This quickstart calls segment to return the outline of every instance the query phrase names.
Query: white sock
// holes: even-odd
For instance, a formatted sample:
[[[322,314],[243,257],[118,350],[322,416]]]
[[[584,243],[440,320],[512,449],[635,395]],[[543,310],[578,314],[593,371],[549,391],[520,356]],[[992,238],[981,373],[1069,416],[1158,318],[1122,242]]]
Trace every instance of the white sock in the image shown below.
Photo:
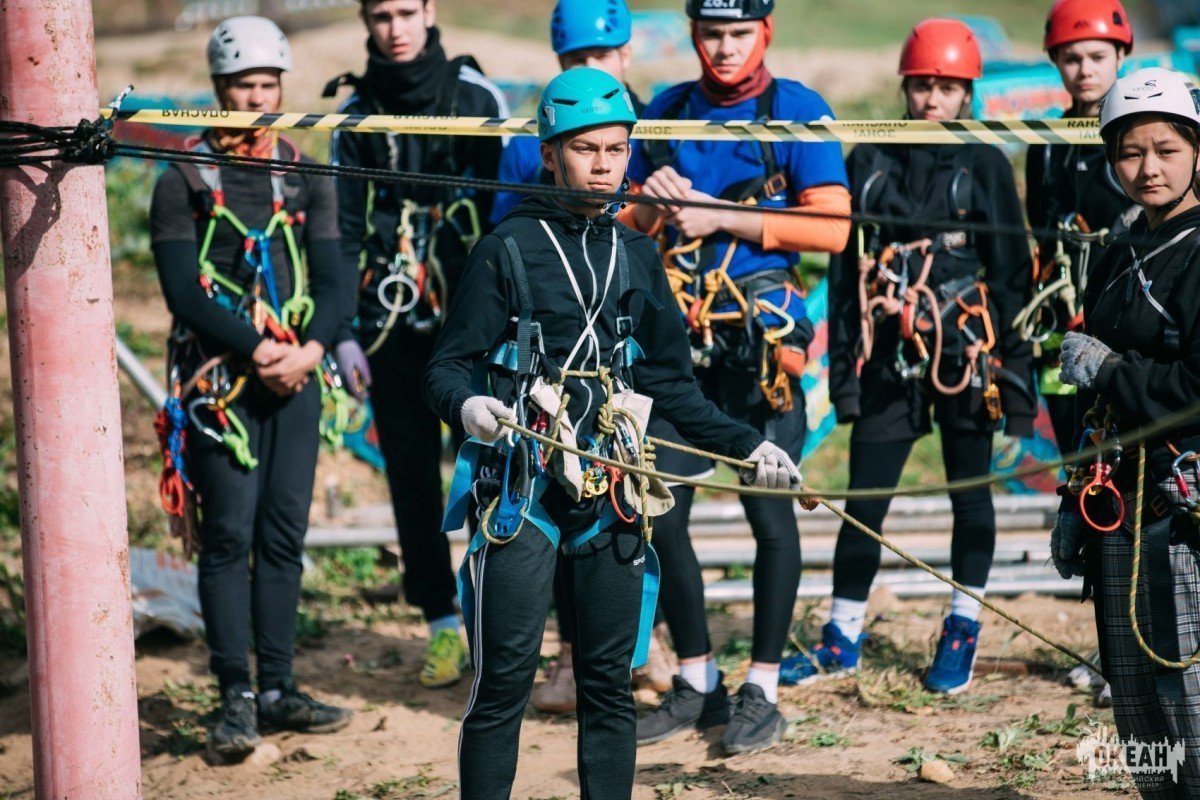
[[[775,665],[769,668],[751,667],[744,682],[755,684],[762,689],[767,700],[773,704],[778,703],[778,691],[779,667]]]
[[[980,602],[970,597],[957,589],[953,589],[950,613],[975,621],[979,618],[981,607]],[[967,587],[980,596],[984,595],[986,589],[977,587]]]
[[[434,637],[439,632],[444,629],[458,631],[459,619],[457,615],[451,614],[428,622],[430,635],[430,638]]]
[[[280,699],[283,693],[278,688],[259,693],[258,698],[260,706],[264,708],[269,706]],[[243,693],[243,695],[253,698],[253,694]]]
[[[856,601],[834,596],[832,600],[830,619],[839,629],[845,637],[855,642],[862,632],[864,626],[867,601]]]
[[[715,659],[709,658],[703,661],[697,661],[680,664],[680,676],[690,685],[699,692],[706,694],[713,691],[717,686],[718,674]]]

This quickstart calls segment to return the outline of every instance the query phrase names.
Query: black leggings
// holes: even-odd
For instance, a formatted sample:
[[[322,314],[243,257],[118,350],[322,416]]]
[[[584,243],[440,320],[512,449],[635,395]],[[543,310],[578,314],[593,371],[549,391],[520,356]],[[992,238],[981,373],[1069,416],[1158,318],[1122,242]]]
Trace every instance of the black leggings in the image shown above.
[[[186,464],[201,501],[199,572],[199,594],[210,652],[210,667],[223,691],[233,686],[250,688],[250,675],[247,652],[252,617],[260,692],[276,688],[291,676],[305,534],[307,530],[319,443],[320,394],[312,381],[298,395],[281,400],[252,377],[249,387],[233,406],[249,435],[250,450],[260,462],[255,470],[246,470],[235,462],[226,447],[190,428]]]
[[[958,582],[971,587],[984,587],[992,564],[996,535],[995,518],[990,487],[950,495],[954,520],[951,549],[952,575]],[[838,535],[834,561],[833,595],[838,598],[865,601],[880,565],[882,545],[844,523]],[[850,449],[850,489],[893,488],[897,486],[914,440],[892,442],[852,442]],[[993,433],[955,430],[942,427],[942,447],[947,479],[951,481],[985,475],[990,471]],[[849,500],[846,506],[847,513],[878,532],[891,502],[889,498],[880,500]]]
[[[793,501],[788,499],[741,496],[741,501],[756,542],[753,582],[754,611],[752,661],[778,664],[789,633],[801,571],[800,545]],[[677,502],[671,511],[655,520],[653,541],[662,567],[660,604],[679,658],[687,659],[705,655],[712,650],[705,615],[704,588],[700,568],[688,531],[688,522],[695,492],[693,487],[679,486],[670,489]]]
[[[476,607],[470,636],[476,675],[462,723],[459,746],[461,797],[465,800],[502,800],[510,796],[517,765],[521,724],[538,667],[547,610],[556,580],[563,584],[563,602],[558,613],[571,618],[574,641],[573,671],[577,687],[578,766],[582,800],[627,800],[631,796],[635,769],[636,710],[630,684],[630,668],[635,648],[642,595],[645,551],[639,529],[620,524],[571,552],[557,553],[546,537],[530,524],[515,539],[503,547],[487,543],[471,562]]]
[[[414,332],[398,323],[381,348],[369,358],[373,379],[371,397],[397,528],[403,568],[403,586],[406,602],[422,611],[428,621],[456,614],[455,604],[456,588],[447,536],[441,529],[443,503],[440,464],[443,448],[440,422],[421,397],[422,375],[431,353],[433,337]]]

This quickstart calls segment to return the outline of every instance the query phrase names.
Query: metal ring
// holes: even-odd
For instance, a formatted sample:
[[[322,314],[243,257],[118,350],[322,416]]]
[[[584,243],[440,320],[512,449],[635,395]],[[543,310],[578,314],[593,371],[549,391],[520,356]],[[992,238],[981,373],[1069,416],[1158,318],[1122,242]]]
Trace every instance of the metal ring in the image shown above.
[[[405,273],[400,272],[390,275],[381,281],[377,291],[377,295],[380,303],[388,312],[402,314],[409,312],[416,306],[420,299],[420,291],[415,281]],[[398,305],[390,300],[387,295],[387,288],[394,283],[399,283],[411,293],[411,301]],[[397,290],[397,296],[401,296],[401,292]]]

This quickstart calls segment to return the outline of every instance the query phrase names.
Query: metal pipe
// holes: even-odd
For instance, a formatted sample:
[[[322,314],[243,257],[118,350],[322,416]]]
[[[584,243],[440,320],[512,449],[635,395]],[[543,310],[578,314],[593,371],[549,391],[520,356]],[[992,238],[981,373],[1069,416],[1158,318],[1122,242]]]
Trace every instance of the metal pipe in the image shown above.
[[[104,174],[102,167],[55,165],[0,170],[0,211],[13,383],[30,676],[35,789],[38,798],[132,799],[142,797],[120,410],[114,347],[114,321]],[[94,118],[98,107],[91,4],[85,0],[0,0],[0,118],[50,126],[73,126],[82,118]]]
[[[146,367],[140,359],[117,334],[115,340],[117,361],[119,366],[125,373],[134,385],[155,409],[161,409],[165,404],[167,397],[166,391],[162,385]]]

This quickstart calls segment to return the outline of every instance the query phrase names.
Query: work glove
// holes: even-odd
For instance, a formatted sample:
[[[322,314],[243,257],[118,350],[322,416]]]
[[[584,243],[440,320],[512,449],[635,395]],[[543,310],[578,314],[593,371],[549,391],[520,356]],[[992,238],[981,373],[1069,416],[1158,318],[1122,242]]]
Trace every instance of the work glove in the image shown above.
[[[1073,331],[1065,334],[1061,346],[1061,369],[1060,378],[1062,383],[1086,389],[1091,389],[1106,358],[1114,353],[1109,347],[1093,337]]]
[[[1082,516],[1076,512],[1064,511],[1058,514],[1056,522],[1051,534],[1050,546],[1053,563],[1060,576],[1065,579],[1084,575],[1084,560],[1081,553],[1088,528]]]
[[[764,441],[750,455],[747,460],[754,463],[754,469],[744,468],[740,469],[740,476],[745,483],[760,488],[777,489],[784,490],[798,487],[802,479],[801,474],[787,453],[783,449],[768,441]]]
[[[499,400],[489,396],[477,395],[471,397],[464,402],[460,413],[463,426],[468,435],[487,443],[495,442],[505,434],[506,428],[499,424],[501,420],[516,422],[516,415],[514,410]]]
[[[334,355],[339,371],[343,377],[347,389],[356,399],[363,400],[367,399],[367,391],[373,382],[368,360],[360,344],[354,339],[349,339],[336,345],[334,349]]]

